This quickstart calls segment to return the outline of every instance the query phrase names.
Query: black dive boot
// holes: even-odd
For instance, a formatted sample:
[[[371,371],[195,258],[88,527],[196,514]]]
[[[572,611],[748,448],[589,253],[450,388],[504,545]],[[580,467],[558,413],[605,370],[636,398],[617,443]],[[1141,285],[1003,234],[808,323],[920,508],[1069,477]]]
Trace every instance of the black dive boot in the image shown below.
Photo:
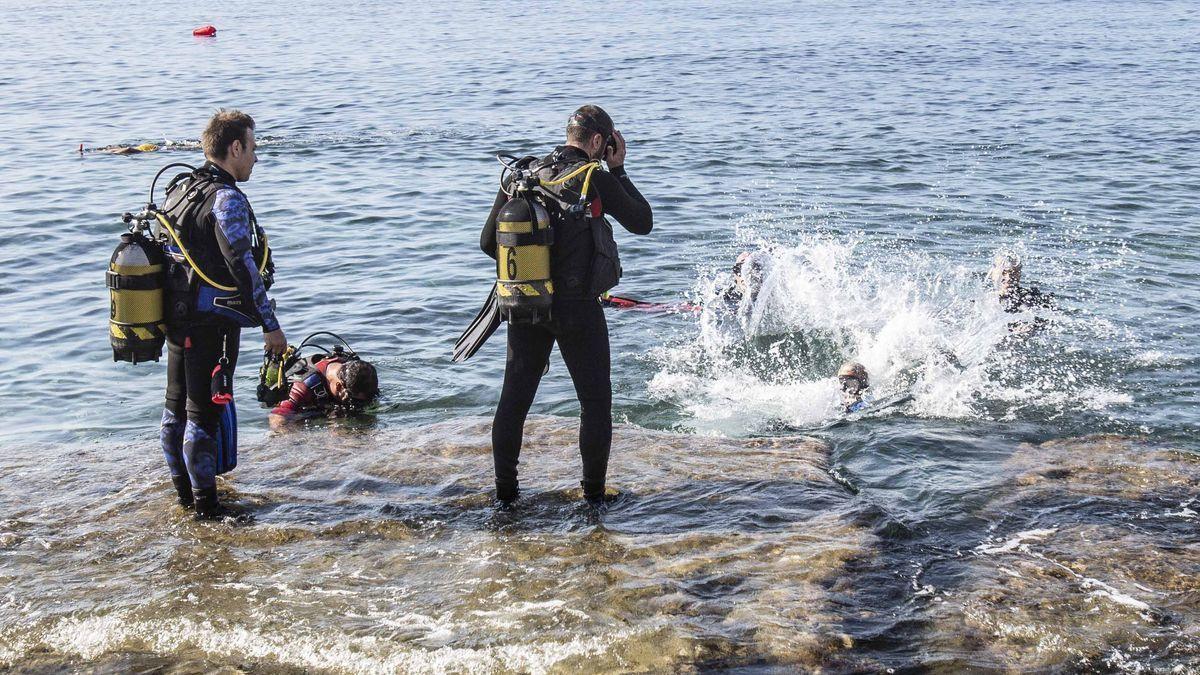
[[[195,520],[208,520],[212,521],[221,520],[225,517],[235,515],[218,502],[217,492],[215,488],[204,488],[195,490],[195,507],[196,511]]]
[[[605,482],[580,481],[583,489],[584,497],[589,507],[600,513],[606,512],[607,504],[605,494]]]
[[[519,487],[517,481],[510,481],[496,480],[496,497],[504,507],[511,507],[519,495]]]
[[[195,501],[189,477],[185,476],[172,476],[172,481],[177,492],[178,496],[178,504],[185,508],[189,508],[193,507]]]

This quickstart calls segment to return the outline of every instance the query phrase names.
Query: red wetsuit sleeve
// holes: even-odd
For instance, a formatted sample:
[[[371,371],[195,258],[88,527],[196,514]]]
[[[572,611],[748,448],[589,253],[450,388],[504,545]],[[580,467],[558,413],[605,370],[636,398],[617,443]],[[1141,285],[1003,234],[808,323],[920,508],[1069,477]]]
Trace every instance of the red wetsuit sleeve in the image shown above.
[[[308,386],[302,381],[298,381],[293,384],[289,394],[289,399],[284,401],[271,411],[271,415],[279,415],[285,417],[292,417],[303,411],[308,398],[310,397],[310,392]]]

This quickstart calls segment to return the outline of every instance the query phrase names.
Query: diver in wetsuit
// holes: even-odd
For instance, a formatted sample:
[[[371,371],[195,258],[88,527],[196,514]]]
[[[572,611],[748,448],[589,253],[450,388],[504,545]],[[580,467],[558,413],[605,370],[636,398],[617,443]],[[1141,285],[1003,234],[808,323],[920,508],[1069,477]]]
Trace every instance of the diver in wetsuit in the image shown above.
[[[185,285],[171,298],[167,334],[168,354],[166,395],[160,434],[165,457],[181,505],[195,506],[197,519],[216,519],[226,515],[216,496],[216,475],[231,468],[221,448],[236,440],[231,388],[218,394],[213,380],[219,366],[230,385],[237,360],[241,327],[261,326],[266,351],[280,353],[288,346],[267,293],[273,274],[264,234],[237,183],[248,180],[257,160],[253,118],[239,111],[222,110],[212,117],[201,138],[207,162],[183,180],[169,187],[163,210],[176,216],[180,238],[192,260],[187,261],[181,251],[168,252],[185,273]],[[228,292],[208,284],[208,280],[235,290]],[[227,395],[230,399],[224,404],[215,401]]]
[[[374,400],[378,394],[378,376],[374,365],[340,351],[328,354],[323,354],[307,359],[291,388],[287,398],[271,411],[269,421],[272,428],[278,428],[289,422],[331,413],[339,409],[347,409],[352,412]]]
[[[1009,252],[1002,252],[995,257],[992,267],[988,273],[988,277],[993,283],[1004,311],[1010,313],[1017,313],[1027,309],[1038,308],[1054,308],[1053,294],[1044,293],[1035,287],[1021,287],[1022,263],[1018,256]]]
[[[607,325],[599,296],[616,285],[621,273],[612,234],[603,217],[611,214],[628,232],[643,235],[652,231],[652,209],[625,172],[626,143],[606,112],[591,104],[578,109],[568,120],[566,142],[538,162],[546,168],[539,173],[545,180],[565,176],[591,161],[604,159],[609,169],[594,171],[586,197],[588,211],[568,219],[561,214],[552,217],[551,273],[554,289],[551,320],[534,324],[509,323],[508,352],[503,386],[493,423],[492,441],[498,499],[508,504],[518,497],[517,465],[522,442],[523,427],[552,348],[557,343],[574,384],[581,408],[579,441],[583,464],[583,492],[589,503],[602,505],[612,436],[610,350]],[[510,197],[501,189],[481,233],[480,248],[494,259],[497,255],[496,217]],[[578,201],[583,178],[572,180],[557,188],[566,201]],[[597,251],[598,243],[608,250]]]

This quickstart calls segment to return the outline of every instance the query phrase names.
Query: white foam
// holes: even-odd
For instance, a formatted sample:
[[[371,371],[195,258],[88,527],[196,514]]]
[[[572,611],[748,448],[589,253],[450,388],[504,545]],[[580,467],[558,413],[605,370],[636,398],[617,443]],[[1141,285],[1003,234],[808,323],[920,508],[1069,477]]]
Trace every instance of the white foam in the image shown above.
[[[617,643],[658,629],[658,625],[612,631],[604,635],[580,636],[565,640],[548,639],[542,634],[539,642],[520,642],[474,648],[441,646],[430,648],[373,636],[346,636],[325,630],[308,632],[295,626],[288,632],[267,634],[241,626],[227,626],[181,618],[154,621],[136,620],[121,612],[100,616],[62,618],[38,639],[26,639],[7,649],[0,647],[0,664],[16,664],[28,651],[47,648],[63,654],[92,660],[108,652],[127,650],[166,654],[195,649],[217,658],[231,658],[241,662],[262,660],[288,667],[351,673],[468,671],[473,672],[508,671],[546,673],[566,660],[600,656]],[[454,632],[465,633],[470,627],[461,625]],[[429,620],[428,625],[439,625],[439,620]]]
[[[1029,552],[1029,548],[1026,542],[1030,540],[1042,540],[1057,532],[1057,528],[1047,528],[1024,531],[1016,533],[1011,539],[1001,544],[981,544],[974,549],[981,554],[991,554],[1006,553],[1016,551]]]
[[[1170,355],[1160,350],[1147,350],[1134,355],[1132,360],[1137,364],[1146,366],[1157,365],[1163,365],[1180,361],[1182,359],[1178,356]]]
[[[1082,590],[1087,591],[1089,598],[1105,600],[1134,610],[1140,613],[1143,619],[1150,620],[1153,609],[1149,604],[1117,589],[1101,580],[1083,576],[1070,567],[1054,560],[1039,552],[1033,551],[1028,542],[1042,540],[1057,532],[1057,528],[1030,530],[1016,533],[1012,538],[1000,544],[982,544],[976,547],[975,551],[980,554],[990,555],[1003,554],[1023,554],[1037,559],[1062,570],[1078,581]],[[1000,571],[1011,576],[1021,576],[1005,567],[1000,567]],[[1138,586],[1143,591],[1154,592],[1144,587]]]
[[[906,392],[914,398],[903,410],[928,417],[969,418],[990,415],[980,401],[1004,402],[1011,418],[1026,407],[1051,408],[1050,417],[1082,408],[1098,410],[1133,402],[1129,394],[1096,384],[1095,361],[1065,354],[1078,347],[1063,339],[1052,348],[1027,349],[1010,335],[1010,325],[1050,314],[1054,320],[1036,340],[1080,330],[1118,330],[1095,316],[1073,317],[1045,310],[1005,313],[984,275],[992,255],[982,250],[977,259],[945,259],[899,247],[883,247],[859,238],[806,235],[783,246],[753,239],[757,231],[743,230],[762,272],[757,295],[732,308],[722,299],[733,278],[727,265],[701,275],[693,295],[704,306],[695,331],[653,354],[662,366],[649,385],[651,396],[677,404],[689,414],[699,430],[738,433],[778,421],[800,426],[815,426],[841,414],[834,372],[843,360],[860,360],[871,374],[871,392],[878,401]],[[1029,353],[1065,355],[1056,363],[1027,363]]]
[[[1128,607],[1142,613],[1148,613],[1152,609],[1150,605],[1127,594],[1120,592],[1107,584],[1093,578],[1084,578],[1080,583],[1084,589],[1092,589],[1088,596],[1106,599],[1120,605]]]

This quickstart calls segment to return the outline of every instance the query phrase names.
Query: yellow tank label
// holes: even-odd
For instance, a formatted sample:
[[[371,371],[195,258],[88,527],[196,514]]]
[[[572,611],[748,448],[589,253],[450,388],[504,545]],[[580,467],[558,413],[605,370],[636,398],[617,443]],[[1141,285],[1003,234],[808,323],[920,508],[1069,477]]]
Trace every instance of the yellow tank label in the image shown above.
[[[118,274],[126,276],[156,275],[162,272],[163,268],[162,264],[146,265],[115,265],[110,262],[110,270]]]
[[[550,261],[549,246],[528,246],[512,247],[498,246],[498,278],[502,281],[519,281],[544,280],[550,278]]]
[[[122,324],[157,324],[163,320],[163,290],[120,290],[111,292],[111,298],[110,317],[111,321]]]
[[[528,233],[532,231],[532,225],[531,221],[497,221],[497,231],[505,233]]]

